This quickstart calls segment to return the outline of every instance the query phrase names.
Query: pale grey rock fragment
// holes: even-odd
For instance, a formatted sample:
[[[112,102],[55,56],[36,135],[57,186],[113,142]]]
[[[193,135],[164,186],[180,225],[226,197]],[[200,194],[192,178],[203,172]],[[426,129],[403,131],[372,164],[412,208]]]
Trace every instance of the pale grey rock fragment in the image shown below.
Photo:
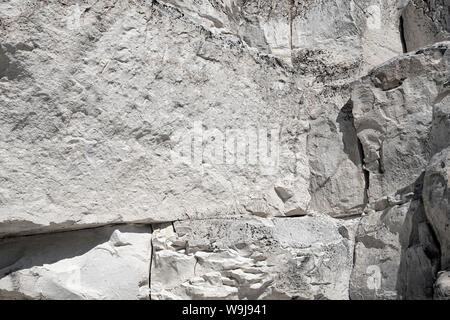
[[[448,272],[440,272],[437,279],[434,290],[435,290],[435,299],[438,300],[450,300],[450,272],[446,271]]]
[[[441,253],[441,264],[442,270],[448,270],[450,267],[450,147],[435,155],[426,169],[423,194],[426,215],[435,232],[440,245]]]
[[[198,220],[178,222],[155,231],[153,235],[152,283],[151,290],[152,299],[348,299],[348,285],[352,264],[353,246],[357,220],[340,221],[321,215],[301,218],[241,218]]]
[[[436,98],[434,102],[432,126],[430,135],[431,143],[431,151],[433,155],[450,146],[450,80],[450,76],[443,84],[438,96]],[[449,50],[446,54],[450,55]]]
[[[114,226],[68,232],[4,239],[0,241],[0,299],[37,299],[78,300],[93,299],[97,300],[112,299],[149,299],[149,270],[151,254],[151,228],[147,226],[131,226]]]
[[[344,108],[322,115],[317,119],[311,120],[311,128],[308,139],[309,164],[311,172],[311,211],[323,212],[335,217],[361,212],[367,202],[365,176],[363,170],[363,159],[355,129],[352,112],[352,105],[347,103]]]
[[[450,40],[450,0],[410,0],[408,4],[405,8],[402,14],[402,28],[406,51],[412,51],[438,42]]]
[[[401,254],[400,231],[408,212],[409,205],[405,204],[367,215],[361,219],[356,238],[354,265],[350,285],[350,296],[352,300],[393,299],[397,299],[397,280]]]
[[[433,298],[434,289],[433,284],[440,267],[440,249],[433,230],[426,217],[422,198],[420,196],[420,191],[418,190],[419,195],[411,203],[408,214],[405,220],[400,237],[402,246],[401,261],[398,274],[397,289],[399,299],[408,300],[428,300]]]
[[[356,237],[355,256],[355,262],[350,284],[350,297],[355,300],[364,300],[433,299],[433,286],[436,274],[439,270],[439,246],[434,237],[434,233],[429,225],[425,215],[420,193],[418,197],[410,202],[372,213],[362,218]]]

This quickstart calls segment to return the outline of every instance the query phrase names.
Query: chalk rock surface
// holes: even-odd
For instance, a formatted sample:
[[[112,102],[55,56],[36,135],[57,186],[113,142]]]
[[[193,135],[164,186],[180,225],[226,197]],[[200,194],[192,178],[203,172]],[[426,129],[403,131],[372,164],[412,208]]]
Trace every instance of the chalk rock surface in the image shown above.
[[[395,58],[370,72],[368,76],[354,83],[352,97],[354,121],[358,137],[364,150],[364,168],[368,171],[369,186],[368,191],[369,203],[365,210],[368,215],[362,218],[356,239],[355,260],[351,283],[351,297],[355,299],[433,299],[433,284],[441,262],[445,264],[444,257],[448,247],[448,232],[449,210],[446,192],[447,183],[445,161],[446,153],[436,156],[427,167],[433,153],[446,146],[448,142],[446,122],[448,117],[448,81],[450,74],[449,42],[445,42]],[[443,257],[439,257],[441,249]]]
[[[440,299],[448,296],[446,273],[449,269],[448,149],[450,145],[449,0],[195,0],[9,0],[0,2],[0,299]]]
[[[447,42],[401,56],[390,61],[372,70],[368,76],[355,83],[352,95],[354,121],[357,133],[363,147],[365,168],[370,173],[369,200],[373,202],[383,197],[395,194],[398,190],[408,187],[420,176],[431,157],[429,133],[432,125],[434,105],[439,102],[441,94],[445,91],[450,74],[450,60],[449,43]]]
[[[398,26],[402,3],[391,0],[377,7],[372,0],[358,4],[344,0],[304,2],[276,1],[157,1],[149,2],[107,1],[31,2],[12,0],[1,3],[0,66],[0,104],[7,106],[2,112],[1,146],[0,234],[23,234],[90,227],[112,223],[153,223],[236,214],[279,216],[300,215],[312,210],[337,216],[360,210],[365,203],[362,164],[349,115],[339,113],[349,98],[347,84],[370,67],[402,53],[401,38]],[[367,9],[376,11],[375,18]]]

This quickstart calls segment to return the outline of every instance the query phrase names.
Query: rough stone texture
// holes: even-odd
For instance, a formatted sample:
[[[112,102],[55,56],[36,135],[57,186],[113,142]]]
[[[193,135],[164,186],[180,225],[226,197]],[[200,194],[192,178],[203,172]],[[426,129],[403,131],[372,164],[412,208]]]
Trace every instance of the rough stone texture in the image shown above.
[[[450,269],[450,147],[434,156],[426,170],[424,185],[423,195],[425,207],[425,211],[428,219],[433,227],[440,245],[441,253],[441,266],[444,271]]]
[[[419,299],[443,298],[447,296],[448,247],[448,149],[450,140],[449,47],[449,31],[449,0],[188,0],[8,0],[0,3],[0,239],[0,298],[63,299],[220,299]],[[150,223],[156,231],[151,237]]]
[[[439,275],[435,285],[435,299],[438,300],[450,300],[450,272],[443,272],[439,274]]]
[[[23,234],[90,227],[110,223],[157,222],[235,214],[252,214],[270,216],[291,216],[317,211],[339,216],[360,211],[366,202],[364,174],[349,109],[341,110],[350,97],[346,83],[373,62],[365,58],[362,42],[370,42],[375,47],[384,39],[370,40],[376,29],[398,46],[398,30],[392,27],[398,23],[400,5],[382,4],[383,30],[369,21],[364,7],[352,5],[345,1],[290,5],[271,1],[272,11],[254,1],[229,6],[208,1],[196,2],[188,8],[181,7],[177,1],[147,3],[70,1],[64,7],[58,1],[24,3],[18,0],[1,4],[1,52],[2,61],[1,103],[8,106],[2,113],[1,150],[1,212],[0,234]],[[185,158],[186,138],[201,120],[205,149],[214,149],[216,144],[208,139],[208,129],[221,131],[238,128],[278,130],[280,138],[280,154],[275,172],[266,170],[267,165],[223,166],[206,157]],[[259,17],[270,25],[286,16],[290,18],[294,45],[292,66],[282,64],[280,50],[263,49],[250,22]],[[324,11],[331,19],[326,29],[316,24],[317,16]],[[402,51],[391,49],[388,54],[378,53],[377,59],[386,60]],[[282,41],[269,37],[271,33],[264,28],[268,44]],[[222,28],[215,28],[210,22],[222,19]],[[280,197],[280,191],[290,195],[288,199]],[[191,16],[196,12],[201,12],[197,20]],[[244,30],[232,29],[241,24]]]
[[[448,40],[450,40],[450,0],[411,0],[405,8],[402,14],[402,27],[404,34],[405,49],[408,51],[412,51],[437,42]]]
[[[21,77],[4,79],[0,84],[0,100],[9,107],[2,110],[0,172],[2,182],[0,216],[0,234],[38,232],[67,228],[88,227],[97,224],[131,222],[159,222],[240,213],[277,215],[306,212],[309,202],[309,171],[305,148],[307,124],[305,112],[298,107],[302,92],[292,74],[272,59],[249,53],[240,41],[228,35],[214,36],[186,20],[177,13],[160,6],[112,6],[112,2],[102,1],[95,4],[86,13],[87,5],[62,6],[55,2],[36,7],[26,18],[10,16],[0,40],[10,60],[19,66]],[[268,130],[274,138],[280,135],[280,163],[232,165],[215,164],[213,159],[196,154],[193,160],[184,158],[186,138],[197,121],[204,132],[209,128],[224,132],[228,129]],[[84,12],[82,28],[71,30],[62,18],[74,10],[73,6]],[[293,199],[287,204],[276,194],[275,187],[282,187],[293,193]],[[216,147],[203,133],[205,149]],[[2,15],[16,11],[1,9]],[[273,166],[277,172],[263,172]],[[101,16],[97,24],[90,21]],[[23,23],[30,28],[19,28]]]
[[[384,212],[378,212],[370,215],[362,219],[357,234],[355,250],[355,263],[350,285],[351,291],[350,297],[354,300],[359,299],[393,299],[397,298],[396,284],[397,284],[398,267],[400,263],[400,257],[401,247],[399,239],[399,228],[404,222],[408,206],[405,205],[389,209]]]
[[[433,116],[432,129],[430,134],[431,138],[431,148],[432,154],[435,154],[446,148],[450,146],[450,83],[450,79],[446,79],[448,80],[443,84],[443,87],[437,98],[435,99],[433,109]]]
[[[355,1],[339,0],[335,1],[323,0],[308,1],[288,0],[246,0],[230,0],[226,1],[210,0],[191,1],[175,0],[159,0],[157,1],[178,9],[192,20],[214,33],[228,33],[236,35],[249,46],[267,54],[272,54],[287,63],[293,63],[301,70],[315,71],[315,76],[328,76],[324,73],[326,68],[339,68],[348,72],[360,63],[365,71],[402,52],[401,36],[399,26],[399,17],[408,0],[387,0],[381,1],[365,0]]]
[[[155,231],[153,242],[154,251],[151,284],[152,299],[335,299],[348,299],[348,285],[352,266],[354,237],[357,221],[337,221],[325,216],[282,219],[278,218],[267,219],[259,218],[241,218],[178,222]]]
[[[0,298],[5,299],[126,299],[149,299],[149,269],[151,254],[151,228],[146,226],[135,226],[105,227],[80,231],[31,236],[0,240]]]
[[[434,278],[439,268],[439,248],[425,215],[421,195],[423,177],[415,185],[415,198],[411,201],[401,205],[395,205],[379,211],[374,212],[362,218],[356,237],[355,256],[355,262],[350,285],[350,298],[358,299],[432,299]]]
[[[352,95],[354,121],[357,133],[363,147],[365,168],[370,173],[369,198],[371,203],[385,196],[393,195],[399,190],[411,185],[421,174],[431,157],[429,134],[432,123],[434,103],[439,101],[440,94],[450,75],[450,58],[449,43],[445,42],[425,49],[396,58],[371,71],[369,75],[354,84]]]
[[[449,77],[449,43],[442,43],[392,60],[374,70],[366,77],[354,84],[352,96],[354,123],[364,151],[364,167],[368,172],[369,186],[368,190],[369,202],[365,210],[368,215],[362,218],[356,239],[355,262],[351,283],[351,297],[355,299],[433,299],[433,285],[436,274],[444,261],[440,256],[440,250],[445,251],[445,227],[449,220],[444,190],[432,184],[429,177],[432,170],[429,166],[425,175],[424,171],[432,154],[448,144],[447,127],[447,84]],[[442,161],[434,160],[435,167],[441,166]],[[430,198],[432,193],[436,193],[435,200]],[[430,210],[431,202],[436,208]]]

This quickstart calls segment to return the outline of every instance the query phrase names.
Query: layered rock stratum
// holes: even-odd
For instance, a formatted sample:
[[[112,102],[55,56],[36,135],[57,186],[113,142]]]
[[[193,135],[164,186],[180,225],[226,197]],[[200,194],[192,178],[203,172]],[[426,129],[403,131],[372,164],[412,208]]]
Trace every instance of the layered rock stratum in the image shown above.
[[[69,0],[8,0],[0,3],[0,299],[450,299],[450,200],[449,191],[450,145],[450,2],[446,0]]]

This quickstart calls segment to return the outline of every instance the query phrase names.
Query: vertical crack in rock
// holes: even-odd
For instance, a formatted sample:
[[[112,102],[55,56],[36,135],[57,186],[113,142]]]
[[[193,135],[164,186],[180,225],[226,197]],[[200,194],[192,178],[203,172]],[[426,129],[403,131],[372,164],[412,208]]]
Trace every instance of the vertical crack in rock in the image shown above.
[[[383,141],[381,141],[381,144],[379,152],[380,155],[378,161],[378,173],[380,174],[384,174],[385,172],[383,157]]]
[[[370,177],[370,173],[365,167],[365,159],[364,148],[362,143],[357,133],[357,129],[355,125],[355,121],[353,111],[353,102],[350,100],[347,104],[348,111],[350,115],[350,123],[353,128],[355,131],[356,138],[359,155],[359,159],[363,176],[364,176],[364,180],[365,184],[364,189],[364,195],[363,210],[366,208],[369,202],[369,195]]]
[[[294,0],[290,0],[289,17],[289,23],[290,33],[289,38],[290,42],[291,58],[293,62],[294,57],[293,52],[294,47],[293,46],[293,18],[294,18],[293,14],[293,10],[295,10],[295,4]]]
[[[402,46],[403,52],[404,53],[408,52],[406,40],[405,36],[404,23],[404,19],[402,15],[401,14],[399,21],[399,28],[400,38]]]
[[[152,282],[152,265],[154,257],[153,239],[153,235],[154,229],[153,225],[150,225],[151,233],[150,247],[151,251],[150,257],[149,268],[149,284],[148,282],[149,288],[149,300],[152,300],[152,293],[151,295],[152,286],[151,288]]]
[[[364,210],[367,206],[369,202],[369,197],[370,177],[370,173],[365,167],[365,158],[364,149],[361,141],[358,136],[358,149],[360,153],[360,155],[362,170],[364,177],[365,184],[364,193]]]

